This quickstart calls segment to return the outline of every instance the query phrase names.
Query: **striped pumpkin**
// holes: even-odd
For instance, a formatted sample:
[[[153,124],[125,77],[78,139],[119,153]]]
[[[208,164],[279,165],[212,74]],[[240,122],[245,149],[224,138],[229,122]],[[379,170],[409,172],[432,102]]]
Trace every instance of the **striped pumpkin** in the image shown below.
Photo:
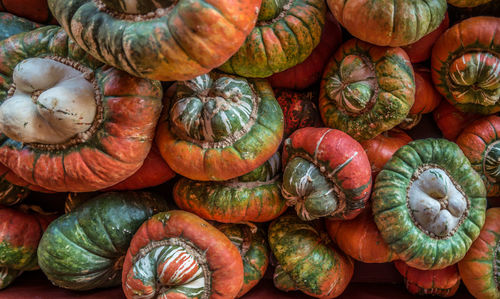
[[[369,197],[372,183],[370,164],[365,152],[359,143],[346,134],[338,130],[323,128],[313,128],[309,127],[297,130],[284,142],[283,155],[283,164],[285,168],[283,175],[282,193],[287,201],[287,205],[294,206],[298,216],[303,220],[311,220],[326,216],[341,219],[351,219],[355,217],[365,208],[365,204]]]
[[[500,18],[490,17],[473,17],[456,24],[444,33],[438,40],[433,48],[431,60],[432,70],[432,78],[437,89],[446,99],[458,109],[465,112],[472,112],[484,114],[492,114],[500,110],[500,37],[497,33],[500,29]]]
[[[187,80],[206,73],[223,63],[237,51],[256,23],[261,0],[215,0],[203,1],[181,0],[177,1],[131,0],[48,0],[50,9],[71,38],[87,52],[101,61],[136,76],[164,81]]]
[[[195,215],[181,210],[176,210],[157,214],[143,224],[135,234],[126,255],[122,275],[122,287],[127,299],[144,298],[204,298],[231,299],[236,297],[243,285],[244,271],[242,259],[236,246],[232,244],[228,237],[207,222]]]
[[[355,139],[361,141],[369,139],[396,126],[405,118],[414,102],[415,90],[415,81],[412,67],[405,52],[400,48],[377,47],[355,39],[351,39],[342,45],[330,60],[324,72],[320,87],[319,108],[323,122],[329,127],[344,131]]]
[[[238,52],[222,65],[219,69],[225,72],[247,77],[258,77],[263,78],[290,68],[305,60],[319,43],[325,20],[326,6],[324,0],[263,0],[257,23]]]
[[[472,245],[466,256],[458,263],[459,271],[463,281],[468,290],[475,298],[482,299],[493,299],[500,298],[500,274],[498,271],[500,263],[500,253],[498,249],[500,241],[500,208],[491,208],[486,211],[486,220],[483,228],[477,240]]]
[[[459,136],[456,141],[457,144],[462,150],[471,163],[473,168],[480,174],[486,187],[488,197],[500,197],[500,116],[492,115],[478,120],[466,127]]]
[[[174,199],[178,207],[195,214],[205,219],[226,223],[236,223],[249,221],[254,222],[266,222],[275,219],[285,211],[287,207],[280,193],[281,181],[281,174],[280,176],[281,164],[279,154],[276,153],[265,163],[249,173],[232,180],[220,182],[210,182],[194,181],[184,178],[179,179],[174,187],[173,194]]]
[[[163,114],[159,123],[156,138],[156,142],[162,156],[175,172],[192,180],[207,181],[219,181],[233,179],[257,168],[270,158],[277,150],[283,135],[283,114],[267,81],[259,79],[253,80],[213,72],[188,81],[178,82],[175,94],[172,99],[166,101]]]
[[[48,26],[26,33],[22,33],[0,43],[0,102],[0,124],[4,135],[0,135],[0,161],[17,175],[30,184],[58,192],[71,191],[83,192],[97,190],[111,186],[130,176],[140,168],[150,149],[155,127],[160,114],[162,89],[159,82],[136,78],[98,62],[73,43],[60,27]]]
[[[168,209],[167,203],[161,198],[147,192],[108,192],[100,195],[80,205],[51,223],[43,235],[38,248],[38,261],[41,269],[53,284],[59,287],[74,290],[88,290],[116,286],[121,283],[121,275],[124,257],[134,234],[141,224],[154,214]]]

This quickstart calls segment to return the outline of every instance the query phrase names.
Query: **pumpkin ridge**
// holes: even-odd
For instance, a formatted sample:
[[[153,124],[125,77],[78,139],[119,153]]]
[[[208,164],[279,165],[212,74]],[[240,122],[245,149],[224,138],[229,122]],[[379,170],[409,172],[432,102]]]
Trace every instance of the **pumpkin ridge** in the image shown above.
[[[175,33],[174,35],[175,30],[171,30],[170,26],[176,27],[173,25],[171,25],[171,19],[169,19],[165,27],[168,31],[170,35],[175,42],[178,46],[180,50],[181,50],[193,61],[200,66],[206,69],[210,69],[210,67],[208,67],[202,64],[197,57],[197,55],[191,55],[194,54],[189,52],[184,44],[180,42],[181,40]]]
[[[266,21],[262,20],[263,21],[257,21],[256,26],[257,27],[259,27],[267,25],[271,25],[281,20],[285,17],[287,13],[292,7],[294,0],[288,0],[287,2],[283,7],[280,13],[274,18],[270,20]]]
[[[500,147],[500,139],[499,141],[497,136],[497,140],[491,143],[487,146],[483,156],[482,166],[482,170],[487,179],[491,182],[494,183],[500,178],[500,165],[499,161],[494,158],[496,157],[489,157],[489,155],[492,151],[495,148]],[[490,172],[491,172],[489,168],[490,166],[494,172],[491,175]],[[488,167],[488,163],[489,161],[491,165]],[[493,130],[495,133],[496,134],[496,130]],[[495,167],[496,165],[496,169],[494,169]],[[496,173],[496,178],[495,176]]]
[[[176,4],[177,4],[178,0],[174,0],[170,3],[168,7],[164,8],[158,8],[153,11],[146,13],[139,13],[139,14],[120,12],[116,11],[110,8],[101,0],[93,0],[96,6],[99,11],[109,15],[114,18],[127,21],[137,21],[135,22],[141,21],[150,20],[163,17],[169,14]]]

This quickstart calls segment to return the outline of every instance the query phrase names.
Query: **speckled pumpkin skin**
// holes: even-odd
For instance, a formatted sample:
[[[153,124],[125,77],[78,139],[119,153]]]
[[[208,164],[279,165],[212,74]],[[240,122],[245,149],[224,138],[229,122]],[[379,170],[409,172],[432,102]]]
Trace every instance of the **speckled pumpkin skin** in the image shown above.
[[[304,61],[311,53],[314,48],[319,44],[325,20],[326,5],[324,0],[299,0],[283,1],[263,0],[262,7],[256,26],[248,36],[245,42],[233,56],[218,69],[245,77],[256,77],[263,78],[290,68]]]
[[[458,262],[462,259],[473,242],[477,237],[484,223],[486,206],[486,191],[480,176],[474,171],[469,162],[457,145],[444,139],[430,139],[416,140],[400,148],[377,176],[372,196],[374,219],[384,239],[391,249],[407,264],[420,270],[441,269]],[[447,170],[449,176],[461,187],[467,198],[469,207],[467,213],[453,235],[443,238],[434,238],[423,231],[413,222],[407,201],[407,190],[414,174],[418,168],[425,165],[436,165]]]
[[[108,192],[100,195],[78,206],[52,222],[45,232],[40,242],[37,255],[40,267],[51,282],[59,287],[74,290],[88,290],[120,285],[123,259],[133,236],[141,224],[154,214],[168,209],[167,203],[161,198],[147,192]]]
[[[500,111],[500,69],[498,65],[500,61],[500,37],[497,33],[500,29],[500,18],[490,17],[474,17],[463,21],[453,26],[438,39],[433,48],[431,60],[433,81],[438,91],[452,104],[458,109],[465,112],[471,112],[483,114],[491,114]]]
[[[378,47],[355,39],[351,39],[342,45],[330,60],[324,71],[320,89],[319,108],[323,122],[329,127],[344,131],[358,141],[367,140],[398,125],[405,117],[414,103],[415,85],[413,70],[407,55],[401,48]],[[372,81],[375,87],[367,87],[363,90],[352,91],[352,97],[356,99],[356,95],[366,101],[356,112],[347,111],[345,107],[353,104],[353,99],[343,99],[339,104],[334,96],[343,96],[343,91],[333,85],[340,75],[346,77],[339,82],[346,84],[365,79]],[[363,63],[367,72],[361,75],[352,70],[361,69],[355,62]],[[361,92],[371,93],[369,95]]]
[[[490,299],[499,298],[500,294],[498,282],[499,276],[498,270],[500,265],[498,248],[500,240],[500,208],[492,208],[487,210],[486,215],[486,220],[483,228],[478,238],[472,245],[467,254],[458,264],[459,271],[463,281],[468,290],[475,298],[482,299]]]
[[[315,127],[319,126],[321,122],[319,113],[313,101],[317,94],[310,91],[308,92],[300,92],[283,89],[275,89],[274,91],[276,99],[278,102],[283,112],[285,121],[284,138],[286,138],[291,134],[298,129],[306,127]]]
[[[2,134],[0,138],[0,162],[11,169],[14,173],[30,184],[40,186],[49,190],[60,192],[70,191],[83,192],[98,190],[111,186],[127,178],[140,168],[150,149],[156,124],[160,115],[162,90],[159,82],[136,78],[110,67],[104,65],[87,54],[71,40],[60,27],[47,26],[26,33],[22,33],[0,43],[0,72],[3,76],[0,80],[0,102],[5,99],[10,86],[13,69],[22,60],[33,57],[58,56],[73,60],[93,70],[95,79],[102,94],[103,118],[95,133],[87,141],[56,151],[50,151],[15,141]]]
[[[500,197],[500,116],[492,115],[478,120],[466,127],[457,139],[456,143],[462,150],[471,163],[473,168],[481,175],[487,190],[487,197]]]
[[[378,0],[373,1],[365,0],[326,0],[330,9],[339,22],[354,36],[362,40],[375,45],[396,47],[410,44],[418,40],[438,27],[444,17],[447,7],[446,0],[415,1],[401,0],[390,1]]]
[[[41,26],[41,25],[23,18],[14,15],[9,13],[4,13],[0,12],[0,41],[18,33],[20,33],[28,31],[33,30]]]
[[[314,223],[301,221],[296,215],[287,214],[282,216],[270,224],[268,232],[268,238],[270,247],[280,266],[279,267],[288,278],[290,284],[287,288],[282,285],[278,287],[283,290],[289,290],[298,289],[310,296],[321,298],[334,298],[340,295],[344,291],[352,277],[353,271],[353,261],[343,253],[335,249],[328,242],[328,237],[322,229],[317,229]]]

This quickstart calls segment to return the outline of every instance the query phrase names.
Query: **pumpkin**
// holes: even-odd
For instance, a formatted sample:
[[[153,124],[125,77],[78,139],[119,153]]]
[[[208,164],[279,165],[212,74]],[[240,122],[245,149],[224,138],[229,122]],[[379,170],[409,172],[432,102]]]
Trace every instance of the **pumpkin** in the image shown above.
[[[447,0],[448,3],[454,6],[459,7],[474,7],[488,3],[492,1],[493,0]]]
[[[37,254],[40,267],[49,280],[56,286],[73,290],[89,290],[97,288],[103,288],[120,285],[122,268],[125,254],[133,236],[141,224],[154,214],[168,209],[167,202],[161,198],[147,192],[107,192],[83,203],[51,223],[43,235],[39,245]]]
[[[166,100],[164,111],[159,123],[156,138],[156,142],[162,156],[175,172],[192,180],[207,181],[219,181],[232,179],[254,170],[270,158],[277,150],[283,135],[283,114],[267,81],[260,79],[255,80],[216,73],[210,73],[188,81],[178,82],[175,95],[170,101]]]
[[[487,210],[486,215],[486,220],[483,228],[477,240],[472,245],[466,256],[458,264],[459,272],[465,285],[470,293],[476,298],[481,299],[500,298],[498,264],[499,266],[499,253],[498,248],[500,240],[500,208],[492,208]]]
[[[446,0],[429,0],[424,2],[409,0],[379,1],[362,0],[327,0],[328,6],[336,18],[349,33],[363,41],[380,46],[388,46],[395,47],[407,45],[415,42],[436,29],[443,19],[447,8]]]
[[[47,26],[26,33],[22,33],[0,43],[0,102],[0,128],[3,134],[0,138],[0,161],[28,183],[58,192],[71,191],[83,192],[97,190],[111,186],[130,176],[140,168],[150,149],[156,124],[161,111],[161,87],[159,82],[136,78],[96,61],[70,40],[61,27]]]
[[[266,222],[276,218],[284,212],[287,207],[280,193],[281,179],[280,172],[281,168],[279,155],[275,154],[265,163],[249,173],[232,180],[219,182],[212,182],[194,181],[184,178],[179,179],[176,183],[173,190],[173,197],[178,207],[195,214],[205,219],[226,223],[235,223],[251,221],[254,222]]]
[[[364,141],[360,143],[364,149],[370,162],[372,173],[374,177],[381,171],[383,167],[390,159],[395,152],[401,147],[412,141],[413,139],[400,129],[395,128],[388,131],[382,133],[371,139]]]
[[[355,217],[365,208],[365,204],[369,197],[372,183],[370,163],[366,154],[361,145],[349,136],[339,130],[324,128],[313,128],[309,127],[297,130],[290,137],[285,140],[283,150],[283,164],[285,168],[283,174],[282,194],[287,201],[287,205],[294,206],[298,216],[303,220],[311,220],[326,216],[341,219],[351,219]]]
[[[462,150],[471,163],[473,168],[480,174],[486,187],[488,197],[500,197],[500,116],[492,115],[480,119],[467,126],[458,137],[456,142]]]
[[[34,30],[42,25],[30,21],[20,17],[7,13],[0,12],[0,40],[3,40],[11,36],[19,33]]]
[[[282,89],[274,89],[275,96],[284,114],[284,139],[299,128],[319,126],[321,121],[317,108],[313,101],[313,100],[318,94],[311,91],[307,92],[301,92]]]
[[[463,21],[453,26],[438,39],[433,48],[431,60],[433,81],[438,91],[452,104],[458,109],[465,112],[471,112],[483,114],[491,114],[500,111],[500,36],[495,34],[500,30],[500,18],[490,17],[475,17]]]
[[[125,259],[122,277],[122,287],[127,298],[209,298],[228,299],[235,298],[241,289],[243,284],[244,271],[242,259],[237,248],[226,235],[196,215],[180,210],[174,210],[157,214],[143,224],[139,229],[132,240]]]
[[[366,208],[355,218],[351,220],[326,220],[326,228],[330,237],[339,247],[344,253],[357,260],[366,263],[383,263],[390,262],[398,258],[396,254],[390,249],[383,239],[373,219],[371,208]]]
[[[446,101],[441,101],[440,105],[437,107],[433,113],[433,117],[444,138],[453,141],[457,138],[464,128],[477,119],[481,118],[481,115],[472,113],[468,113],[457,110],[455,107]]]
[[[413,105],[408,114],[424,114],[429,113],[435,110],[441,101],[441,96],[434,87],[431,76],[431,71],[427,67],[418,66],[414,67],[415,81],[415,100]]]
[[[473,7],[458,7],[451,5],[447,8],[450,15],[450,19],[452,22],[454,24],[466,19],[477,16],[489,16],[498,17],[500,14],[500,2],[496,1],[489,1],[487,3]]]
[[[239,298],[246,294],[250,290],[262,279],[269,263],[269,250],[266,241],[266,236],[261,229],[252,230],[248,225],[238,224],[217,224],[216,228],[225,234],[234,245],[238,248],[243,262],[244,274],[243,286],[236,297]]]
[[[211,0],[207,2],[182,0],[176,1],[100,0],[69,1],[65,0],[48,0],[49,8],[71,38],[87,52],[101,61],[136,76],[164,81],[187,80],[206,73],[223,63],[239,49],[254,26],[257,19],[261,0]]]
[[[423,62],[427,60],[431,57],[432,48],[437,39],[448,29],[450,23],[450,19],[447,11],[444,18],[439,27],[434,30],[423,37],[414,43],[401,47],[408,55],[412,63],[418,63]]]
[[[439,270],[421,270],[411,267],[398,259],[394,264],[399,273],[404,277],[406,289],[413,295],[431,295],[443,297],[450,297],[455,295],[460,285],[460,274],[459,276],[457,265],[452,265]]]
[[[404,130],[410,130],[417,126],[420,122],[422,118],[422,114],[408,114],[403,120],[397,127]]]
[[[375,222],[384,240],[400,259],[412,267],[422,270],[441,269],[456,263],[464,257],[471,244],[477,237],[484,222],[486,203],[486,190],[479,174],[472,168],[470,163],[457,145],[444,139],[428,139],[414,140],[398,150],[377,176],[372,197]]]
[[[354,268],[352,260],[342,252],[334,248],[325,232],[310,223],[304,222],[294,215],[287,214],[277,219],[270,224],[268,232],[268,239],[270,247],[279,264],[275,271],[274,278],[275,286],[283,291],[299,290],[310,296],[318,298],[334,298],[338,296],[344,291],[352,277]]]
[[[248,36],[239,50],[218,69],[222,71],[246,77],[256,77],[263,78],[290,68],[304,61],[311,53],[314,48],[319,44],[325,20],[326,6],[324,0],[262,0],[262,4],[255,27]]]
[[[113,190],[119,191],[120,190],[136,190],[159,185],[165,183],[177,175],[170,168],[161,155],[156,145],[153,144],[149,153],[146,157],[141,168],[131,176],[123,181],[113,186],[106,189],[110,191]]]
[[[338,22],[328,10],[325,19],[325,23],[318,46],[314,48],[306,60],[286,70],[271,75],[268,79],[273,88],[285,88],[297,90],[301,90],[305,89],[321,79],[321,75],[326,64],[329,58],[335,50],[339,47],[342,42],[342,30],[340,25]]]
[[[37,257],[37,248],[41,239],[43,232],[54,218],[54,216],[37,213],[27,205],[22,205],[17,209],[1,206],[0,207],[0,289],[7,287],[10,283],[24,271],[38,270]]]
[[[4,166],[0,164],[0,205],[10,206],[18,203],[25,199],[29,195],[30,191],[29,189],[25,187],[12,184],[11,182],[7,180],[7,176],[11,173],[9,169]]]
[[[396,126],[405,118],[414,102],[415,84],[413,70],[405,52],[400,48],[377,47],[355,39],[351,39],[342,45],[330,60],[326,68],[321,82],[319,102],[319,108],[323,122],[329,127],[341,130],[352,136],[356,140],[361,141],[369,139]]]
[[[39,23],[47,23],[55,24],[57,23],[50,11],[48,7],[47,0],[21,0],[23,1],[15,0],[0,0],[0,11],[8,12],[19,17],[25,18]]]

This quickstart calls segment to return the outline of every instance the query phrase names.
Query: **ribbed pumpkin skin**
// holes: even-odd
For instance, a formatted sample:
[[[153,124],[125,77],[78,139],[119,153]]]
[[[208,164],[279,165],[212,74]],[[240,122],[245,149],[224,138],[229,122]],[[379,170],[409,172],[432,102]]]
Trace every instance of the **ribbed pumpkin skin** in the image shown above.
[[[455,25],[448,30],[438,39],[433,48],[431,60],[433,81],[438,91],[452,104],[461,111],[485,114],[491,114],[500,111],[500,85],[499,81],[500,73],[500,37],[497,33],[500,29],[500,18],[490,17],[475,17],[463,21]]]
[[[302,90],[310,86],[321,79],[322,72],[329,58],[335,50],[339,47],[342,42],[342,30],[340,24],[335,19],[329,11],[326,12],[325,23],[319,44],[314,49],[304,62],[302,62],[293,67],[278,73],[273,74],[268,79],[273,88],[287,88],[297,90]]]
[[[28,31],[33,30],[41,26],[41,25],[23,18],[14,15],[9,13],[4,13],[0,12],[0,40],[3,40],[15,34]]]
[[[369,0],[327,0],[328,6],[338,21],[354,36],[362,40],[378,46],[389,46],[394,47],[407,45],[417,41],[424,36],[437,28],[443,19],[447,6],[446,0],[415,1],[403,0],[388,1],[380,0],[373,1]]]
[[[460,285],[460,274],[459,276],[457,265],[452,265],[443,269],[437,270],[420,270],[411,267],[399,260],[395,260],[394,264],[399,273],[404,277],[407,290],[414,295],[431,295],[443,297],[451,297],[456,293]]]
[[[342,252],[335,249],[327,243],[328,237],[324,235],[325,231],[319,231],[313,226],[311,222],[303,222],[294,215],[287,214],[279,218],[270,224],[268,232],[268,239],[270,247],[279,264],[279,268],[283,270],[290,280],[291,285],[286,289],[282,284],[279,289],[286,290],[298,289],[310,296],[321,298],[334,298],[340,295],[344,291],[352,277],[354,268],[352,260]]]
[[[164,200],[146,192],[109,192],[101,195],[78,206],[69,213],[62,216],[52,222],[43,235],[38,248],[38,259],[40,267],[52,283],[60,287],[73,290],[88,290],[120,285],[123,258],[134,234],[141,224],[154,214],[168,209],[167,204]]]
[[[96,81],[102,94],[103,119],[96,132],[87,141],[56,151],[35,148],[30,145],[15,141],[3,135],[0,136],[0,162],[11,169],[14,173],[32,185],[37,185],[49,190],[61,192],[70,191],[83,192],[99,190],[113,185],[127,178],[140,168],[151,147],[155,126],[160,115],[162,90],[159,82],[136,78],[115,69],[105,66],[87,54],[70,39],[60,27],[48,26],[29,32],[22,33],[0,43],[0,73],[4,76],[1,80],[0,100],[5,100],[14,67],[21,61],[28,58],[55,55],[73,60],[93,70]]]
[[[412,107],[409,112],[409,114],[424,114],[432,112],[440,104],[442,97],[437,91],[434,87],[431,76],[431,72],[428,68],[424,67],[414,67],[415,81],[415,85],[416,89],[415,94],[415,101]]]
[[[225,72],[247,77],[256,77],[263,78],[285,70],[302,62],[309,56],[314,48],[319,44],[323,27],[325,22],[326,5],[324,0],[297,0],[283,1],[263,0],[262,6],[270,6],[274,4],[280,4],[270,12],[266,11],[266,17],[261,11],[257,24],[236,54],[223,64],[219,69]],[[285,6],[290,8],[287,12]]]
[[[477,119],[478,119],[482,116],[478,114],[462,112],[457,109],[447,101],[441,101],[440,105],[434,110],[433,115],[434,120],[441,132],[444,138],[449,139],[447,140],[455,141],[464,128]]]
[[[409,265],[422,270],[441,269],[458,262],[465,255],[471,244],[477,237],[484,222],[486,203],[486,191],[480,176],[474,171],[469,162],[457,145],[444,139],[430,139],[416,140],[400,148],[377,176],[372,196],[373,204],[373,211],[375,222],[387,244],[404,261]],[[407,199],[407,193],[413,177],[419,168],[428,165],[445,169],[448,174],[465,193],[468,203],[468,212],[451,236],[439,237],[432,237],[421,229],[414,223]]]
[[[396,254],[389,248],[383,239],[373,219],[371,208],[367,208],[361,212],[362,213],[352,220],[326,220],[326,228],[330,237],[340,248],[344,253],[357,260],[366,263],[383,263],[390,262],[398,258]]]
[[[473,168],[481,175],[487,190],[487,197],[500,197],[500,116],[492,115],[478,120],[473,123],[464,129],[457,139],[456,143],[462,150],[471,163]]]
[[[49,6],[54,15],[75,42],[92,55],[107,64],[123,70],[135,76],[164,81],[187,80],[203,74],[220,65],[236,52],[252,29],[256,21],[261,0],[211,0],[207,2],[180,0],[165,15],[148,20],[128,21],[99,10],[95,0],[49,0]],[[153,4],[153,8],[144,12],[154,11],[162,6],[163,2]],[[141,1],[115,1],[121,6]]]
[[[401,147],[412,141],[413,139],[400,129],[395,128],[388,131],[382,133],[371,139],[364,141],[360,143],[364,149],[370,162],[372,173],[374,178],[381,170],[384,166],[391,158],[394,153]]]
[[[426,35],[414,43],[401,47],[408,55],[412,63],[419,63],[428,60],[431,56],[432,48],[437,39],[448,29],[450,22],[448,12],[446,12],[445,16],[438,28],[431,32]]]
[[[309,220],[324,216],[333,217],[339,219],[351,219],[355,217],[365,208],[365,204],[369,197],[372,183],[370,166],[367,156],[360,144],[346,134],[338,130],[325,128],[313,128],[309,127],[297,130],[290,137],[285,140],[282,159],[285,170],[283,176],[282,194],[290,202],[297,199],[296,208],[300,218]],[[304,162],[298,166],[299,169],[290,168],[289,163],[293,162],[298,158]],[[306,185],[323,179],[326,184],[316,187]],[[335,201],[336,209],[330,212],[331,200]],[[319,177],[312,177],[311,173],[313,168]],[[327,198],[321,195],[334,194],[334,198]],[[307,174],[303,176],[294,175],[302,171]],[[328,215],[321,214],[329,211]]]
[[[7,12],[11,13],[11,14],[31,20],[35,22],[46,23],[57,24],[48,7],[47,0],[21,0],[23,1],[15,0],[0,0],[0,11]]]
[[[202,298],[225,299],[235,298],[242,287],[244,274],[243,263],[239,251],[223,233],[196,215],[179,210],[155,214],[151,219],[143,223],[133,238],[126,255],[122,275],[122,287],[126,297],[130,299],[136,296],[165,296],[165,298]],[[161,266],[167,261],[161,259],[161,255],[151,260],[152,264],[148,267],[136,263],[137,259],[140,259],[141,249],[147,246],[154,247],[157,243],[181,238],[183,242],[187,242],[197,250],[204,252],[202,261],[196,260],[197,264],[205,263],[208,267],[210,279],[209,291],[204,287],[200,296],[194,295],[187,287],[183,289],[181,283],[170,285],[168,289],[160,291],[161,283],[157,285],[157,278],[167,280],[172,273],[161,273]],[[182,265],[183,261],[173,261],[169,264],[177,265],[176,269]],[[168,290],[168,294],[162,294]]]
[[[318,110],[313,102],[314,97],[318,93],[308,92],[299,92],[283,89],[275,89],[274,91],[276,99],[278,102],[283,112],[285,124],[284,134],[284,138],[286,138],[292,133],[298,129],[306,127],[315,127],[319,126],[321,122]]]
[[[472,245],[466,256],[458,264],[459,271],[463,281],[468,290],[475,298],[482,299],[494,299],[500,297],[500,292],[498,288],[498,281],[499,275],[498,270],[500,262],[499,257],[498,248],[500,240],[500,208],[491,208],[486,211],[486,220],[483,228],[478,238]]]
[[[280,165],[281,164],[279,155],[275,154],[271,159],[251,172],[233,180],[221,182],[208,182],[194,181],[184,178],[179,179],[174,187],[173,194],[174,199],[178,207],[195,214],[207,220],[213,220],[225,223],[237,223],[246,221],[257,222],[266,222],[275,219],[285,211],[287,207],[280,193],[281,184]]]
[[[415,90],[415,81],[412,67],[405,52],[400,48],[377,47],[355,39],[351,39],[342,45],[330,60],[324,71],[320,89],[319,108],[323,122],[329,127],[344,131],[355,139],[361,141],[369,139],[396,126],[404,119],[414,102]]]
[[[244,270],[244,278],[243,287],[235,298],[240,298],[255,286],[263,277],[267,269],[269,262],[269,250],[267,245],[265,233],[260,228],[255,232],[251,231],[250,227],[244,224],[217,224],[216,228],[223,232],[238,249],[242,258]]]
[[[177,82],[177,93],[172,100],[165,102],[165,107],[157,129],[156,142],[162,156],[175,172],[192,180],[207,181],[219,181],[233,179],[257,168],[270,158],[276,151],[282,139],[284,126],[283,114],[275,98],[271,87],[266,80],[259,79],[255,80],[215,73],[210,73],[185,82]],[[219,104],[229,108],[225,110],[215,109]],[[256,99],[253,103],[252,96]]]
[[[454,6],[459,7],[473,7],[485,4],[490,2],[493,0],[447,0],[448,3]]]

